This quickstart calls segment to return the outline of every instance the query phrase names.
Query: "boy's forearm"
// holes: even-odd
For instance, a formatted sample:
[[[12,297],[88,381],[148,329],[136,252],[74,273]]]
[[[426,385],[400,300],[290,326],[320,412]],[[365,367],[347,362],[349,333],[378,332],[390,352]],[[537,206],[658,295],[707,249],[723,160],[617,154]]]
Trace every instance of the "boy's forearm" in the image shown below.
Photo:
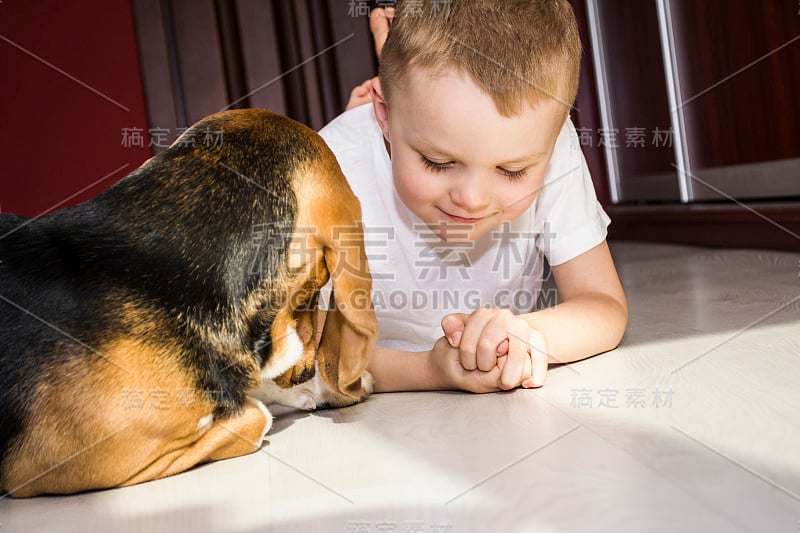
[[[429,352],[410,352],[377,346],[373,350],[368,368],[375,381],[375,392],[388,392],[420,390],[439,390],[445,388],[436,375],[432,366]]]
[[[531,326],[542,332],[546,340],[548,355],[551,363],[563,363],[580,360],[615,348],[619,343],[624,333],[627,323],[628,314],[626,306],[613,298],[602,294],[588,294],[575,297],[554,307],[531,313],[522,315]]]
[[[387,392],[425,390],[438,390],[446,388],[434,371],[431,361],[430,352],[411,352],[383,347],[375,346],[370,357],[368,368],[374,379],[374,392]],[[317,330],[317,344],[319,343],[327,314],[324,310],[318,310],[316,314]]]

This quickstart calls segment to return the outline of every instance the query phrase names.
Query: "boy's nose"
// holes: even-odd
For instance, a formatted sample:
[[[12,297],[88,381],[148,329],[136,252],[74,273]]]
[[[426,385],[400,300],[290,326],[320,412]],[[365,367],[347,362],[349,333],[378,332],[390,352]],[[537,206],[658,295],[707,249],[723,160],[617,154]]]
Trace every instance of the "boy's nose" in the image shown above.
[[[455,206],[464,211],[457,214],[461,216],[470,215],[481,215],[485,213],[490,202],[490,195],[484,184],[485,180],[478,176],[470,176],[459,181],[450,191],[450,199]]]

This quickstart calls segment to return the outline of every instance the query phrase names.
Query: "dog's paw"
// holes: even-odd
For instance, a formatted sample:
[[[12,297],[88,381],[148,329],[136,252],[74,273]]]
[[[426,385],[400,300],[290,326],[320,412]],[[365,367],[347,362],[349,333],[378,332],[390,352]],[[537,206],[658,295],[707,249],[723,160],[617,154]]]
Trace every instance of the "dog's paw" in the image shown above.
[[[277,404],[302,410],[310,411],[316,409],[318,404],[318,400],[315,393],[315,388],[309,382],[296,386],[288,388],[283,388],[279,386],[272,380],[265,380],[260,387],[251,393],[251,396],[267,404]]]
[[[328,388],[321,377],[317,376],[311,381],[316,383],[315,392],[318,408],[331,407],[346,407],[364,401],[374,390],[374,379],[370,373],[365,371],[361,377],[361,394],[357,397],[341,394]]]
[[[311,411],[317,409],[317,403],[312,391],[308,390],[300,390],[302,385],[287,389],[288,395],[286,396],[293,396],[289,401],[291,402],[290,406],[303,410]]]
[[[311,411],[319,408],[336,407],[345,407],[362,401],[374,391],[374,380],[370,372],[364,372],[361,378],[362,395],[358,398],[343,395],[329,389],[319,373],[306,382],[289,388],[283,388],[279,386],[272,380],[265,380],[259,388],[250,395],[268,404],[277,404],[302,410]]]

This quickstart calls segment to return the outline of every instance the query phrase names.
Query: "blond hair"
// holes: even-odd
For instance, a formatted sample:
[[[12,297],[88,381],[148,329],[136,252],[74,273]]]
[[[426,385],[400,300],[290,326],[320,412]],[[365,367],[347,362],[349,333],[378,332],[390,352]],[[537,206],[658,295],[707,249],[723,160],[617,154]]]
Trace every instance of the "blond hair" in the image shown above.
[[[567,113],[577,95],[581,46],[574,14],[567,0],[400,0],[389,34],[381,55],[379,72],[385,100],[390,103],[392,92],[402,84],[406,70],[411,66],[423,67],[436,74],[452,69],[466,74],[492,98],[499,113],[505,117],[518,114],[526,103],[534,107],[543,99],[549,98],[564,104]]]

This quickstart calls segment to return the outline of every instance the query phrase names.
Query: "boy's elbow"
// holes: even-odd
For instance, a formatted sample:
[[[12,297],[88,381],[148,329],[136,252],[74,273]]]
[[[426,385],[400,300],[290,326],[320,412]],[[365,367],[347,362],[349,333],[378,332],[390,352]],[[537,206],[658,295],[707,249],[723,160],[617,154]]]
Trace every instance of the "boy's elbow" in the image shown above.
[[[627,301],[623,293],[620,298],[613,299],[612,310],[611,314],[612,318],[609,330],[609,334],[610,339],[608,350],[612,350],[618,347],[621,342],[627,327],[628,321],[628,308]]]

